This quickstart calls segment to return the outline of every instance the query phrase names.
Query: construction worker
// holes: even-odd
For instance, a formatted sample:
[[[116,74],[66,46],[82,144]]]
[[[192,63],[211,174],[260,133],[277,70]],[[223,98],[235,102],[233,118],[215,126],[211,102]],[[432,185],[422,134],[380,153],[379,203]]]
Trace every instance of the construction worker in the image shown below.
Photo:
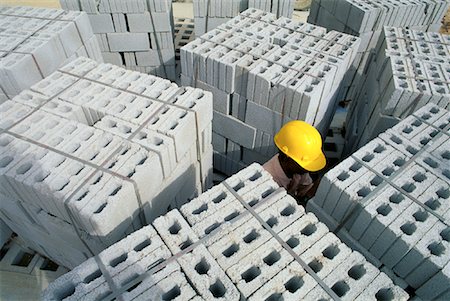
[[[311,191],[314,186],[318,185],[319,179],[313,181],[311,174],[315,177],[318,171],[322,170],[326,164],[326,159],[322,151],[322,139],[320,134],[314,127],[303,121],[296,120],[286,123],[274,137],[274,141],[280,152],[273,157],[263,165],[264,169],[270,173],[275,181],[281,186],[285,188],[291,196],[295,197],[299,203],[305,204],[305,198],[312,197]]]

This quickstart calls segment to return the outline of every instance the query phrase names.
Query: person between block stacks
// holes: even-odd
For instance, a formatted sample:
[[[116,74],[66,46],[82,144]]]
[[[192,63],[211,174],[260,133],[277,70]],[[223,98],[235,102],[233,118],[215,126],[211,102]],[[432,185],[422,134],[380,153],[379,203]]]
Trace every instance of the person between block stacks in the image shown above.
[[[298,202],[305,205],[305,199],[311,197],[314,192],[312,188],[318,185],[318,179],[314,182],[311,176],[316,177],[318,171],[322,170],[326,165],[326,159],[322,149],[322,139],[320,134],[314,127],[303,121],[296,120],[286,123],[274,137],[274,141],[280,152],[273,157],[263,165],[264,169],[271,174],[274,180],[281,186],[285,188],[290,195],[297,199]]]

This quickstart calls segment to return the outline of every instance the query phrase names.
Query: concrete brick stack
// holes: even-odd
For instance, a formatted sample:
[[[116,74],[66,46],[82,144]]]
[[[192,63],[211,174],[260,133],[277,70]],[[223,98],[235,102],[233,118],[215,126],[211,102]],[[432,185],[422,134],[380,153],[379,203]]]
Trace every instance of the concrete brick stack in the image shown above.
[[[325,27],[329,30],[335,30],[357,36],[361,38],[361,43],[351,72],[345,79],[345,88],[339,98],[342,100],[352,101],[357,99],[361,89],[363,88],[368,74],[367,69],[371,61],[373,56],[377,54],[375,48],[382,33],[384,26],[414,29],[425,31],[433,31],[438,32],[441,26],[442,20],[446,12],[449,5],[449,0],[407,0],[403,1],[383,0],[370,1],[366,0],[313,0],[310,13],[307,22]]]
[[[298,22],[282,17],[277,19],[275,15],[254,9],[249,9],[237,17],[195,40],[181,49],[182,72],[181,79],[183,85],[197,86],[214,94],[214,105],[213,141],[215,153],[215,168],[228,175],[253,162],[263,163],[277,152],[272,138],[285,122],[294,119],[300,119],[312,124],[325,134],[331,121],[331,116],[335,111],[336,98],[341,82],[353,60],[359,43],[358,38],[333,31],[326,33],[324,28]]]
[[[96,259],[92,258],[52,283],[43,294],[43,300],[98,299],[112,299],[119,296],[124,300],[271,300],[277,299],[308,300],[329,300],[333,298],[345,300],[406,300],[410,297],[385,275],[364,259],[360,253],[353,251],[344,244],[311,214],[306,214],[303,208],[271,179],[270,175],[258,164],[254,164],[183,206],[180,211],[174,210],[155,220],[152,226],[148,226],[134,233],[101,253]]]
[[[405,29],[386,27],[376,49],[377,54],[372,58],[368,70],[368,75],[356,100],[351,106],[347,118],[347,129],[345,153],[349,154],[359,146],[363,145],[425,104],[430,103],[436,104],[443,108],[450,109],[450,88],[449,84],[450,72],[450,51],[449,47],[450,41],[450,36]]]
[[[134,1],[94,0],[60,0],[62,8],[69,10],[84,11],[88,14],[93,29],[99,41],[103,57],[106,62],[144,73],[155,75],[173,80],[175,79],[175,53],[173,39],[173,23],[172,2],[168,0],[138,0]]]
[[[66,12],[62,10],[25,7],[8,7],[0,6],[0,104],[6,100],[12,98],[53,72],[59,67],[80,56],[89,57],[98,61],[102,61],[99,45],[86,14],[78,12]]]
[[[402,280],[405,286],[409,286],[416,290],[416,294],[424,300],[439,299],[446,300],[449,294],[450,230],[450,112],[430,103],[390,129],[383,133],[349,157],[325,175],[314,199],[308,202],[307,210],[313,212],[345,241],[354,248],[363,252],[372,263]]]
[[[178,207],[210,185],[212,166],[211,124],[212,116],[212,94],[199,89],[179,87],[168,80],[128,70],[109,64],[99,64],[87,58],[79,58],[0,106],[1,118],[0,123],[0,217],[11,229],[28,242],[32,248],[66,267],[72,268],[137,229],[174,207]]]
[[[281,17],[281,16],[291,18],[294,10],[294,0],[231,0],[227,1],[215,0],[194,0],[195,33],[197,37],[202,35],[205,33],[214,29],[220,25],[227,22],[249,8],[254,8],[275,14],[276,16]]]
[[[178,64],[180,60],[180,49],[186,45],[194,39],[194,19],[186,18],[175,18],[174,40],[175,46],[175,57]]]

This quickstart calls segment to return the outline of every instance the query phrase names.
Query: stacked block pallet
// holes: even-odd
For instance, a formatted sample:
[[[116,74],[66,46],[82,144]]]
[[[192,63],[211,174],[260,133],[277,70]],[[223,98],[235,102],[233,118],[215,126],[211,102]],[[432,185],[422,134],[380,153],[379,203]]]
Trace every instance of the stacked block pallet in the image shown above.
[[[368,68],[368,75],[362,86],[360,93],[351,107],[347,119],[347,129],[345,153],[349,154],[357,148],[363,145],[425,104],[432,103],[439,105],[443,108],[450,109],[450,36],[435,33],[386,27],[375,50],[377,54],[372,59]]]
[[[66,12],[62,10],[25,7],[0,7],[0,25],[1,29],[0,40],[0,103],[15,96],[52,73],[59,67],[80,56],[90,57],[100,62],[102,61],[99,45],[94,35],[87,14],[78,12]]]
[[[426,300],[447,300],[450,292],[450,165],[450,112],[430,103],[419,110],[363,147],[325,175],[314,199],[308,203],[307,210],[313,212],[345,241],[354,248],[363,252],[370,261],[401,281],[402,285],[411,287],[419,298]]]
[[[194,19],[186,18],[175,18],[175,28],[174,32],[175,48],[175,57],[178,64],[180,61],[180,51],[182,47],[186,45],[194,39]]]
[[[94,32],[98,38],[105,62],[114,64],[125,68],[174,80],[175,76],[175,53],[173,39],[173,22],[172,3],[168,0],[158,0],[118,1],[108,0],[104,1],[88,0],[59,0],[63,9],[87,12]]]
[[[99,64],[87,58],[79,58],[0,106],[0,112],[5,118],[0,119],[0,218],[35,250],[65,267],[72,268],[171,209],[177,207],[210,186],[212,166],[211,126],[212,114],[212,94],[199,89],[181,88],[167,80],[125,69],[109,64]]]
[[[317,127],[325,137],[335,110],[336,100],[340,85],[356,54],[359,42],[358,38],[332,31],[328,33],[322,28],[284,18],[278,18],[273,14],[250,8],[237,17],[193,41],[181,49],[181,58],[182,70],[181,81],[183,85],[197,86],[214,94],[214,105],[213,141],[215,154],[215,168],[224,173],[230,175],[245,166],[254,162],[263,163],[277,152],[272,138],[285,122],[295,119],[301,119]]]
[[[346,86],[339,97],[342,100],[352,101],[357,99],[361,89],[364,88],[364,84],[368,74],[367,70],[373,56],[377,54],[375,48],[385,26],[438,32],[442,24],[442,19],[449,6],[449,0],[425,0],[421,1],[409,0],[402,1],[382,0],[373,1],[363,0],[313,0],[309,17],[307,22],[325,27],[329,30],[335,30],[357,36],[361,38],[361,43],[351,73],[346,77],[344,85]]]
[[[233,0],[229,1],[213,0],[194,0],[195,33],[197,37],[202,35],[205,33],[214,29],[220,25],[227,22],[249,8],[254,8],[272,13],[279,17],[282,16],[290,18],[292,17],[294,6],[294,0]]]
[[[179,210],[174,210],[157,219],[150,225],[134,233],[101,253],[96,259],[92,258],[52,283],[43,294],[43,300],[89,300],[100,299],[109,300],[119,297],[123,300],[223,300],[340,300],[407,300],[409,296],[383,273],[367,262],[361,254],[350,249],[326,228],[314,215],[305,213],[303,208],[271,179],[270,175],[258,164],[253,164],[185,205]]]

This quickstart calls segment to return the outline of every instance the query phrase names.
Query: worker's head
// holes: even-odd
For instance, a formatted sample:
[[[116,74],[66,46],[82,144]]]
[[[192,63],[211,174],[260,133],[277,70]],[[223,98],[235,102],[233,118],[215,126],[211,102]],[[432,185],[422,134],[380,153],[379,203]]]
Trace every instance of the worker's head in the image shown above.
[[[286,156],[281,155],[280,159],[285,161],[288,165],[289,161],[298,164],[297,168],[299,172],[294,173],[316,172],[324,168],[326,164],[326,159],[322,150],[322,139],[320,134],[314,127],[303,121],[296,120],[286,123],[274,137],[274,141],[281,153]],[[292,165],[290,169],[295,169]]]

